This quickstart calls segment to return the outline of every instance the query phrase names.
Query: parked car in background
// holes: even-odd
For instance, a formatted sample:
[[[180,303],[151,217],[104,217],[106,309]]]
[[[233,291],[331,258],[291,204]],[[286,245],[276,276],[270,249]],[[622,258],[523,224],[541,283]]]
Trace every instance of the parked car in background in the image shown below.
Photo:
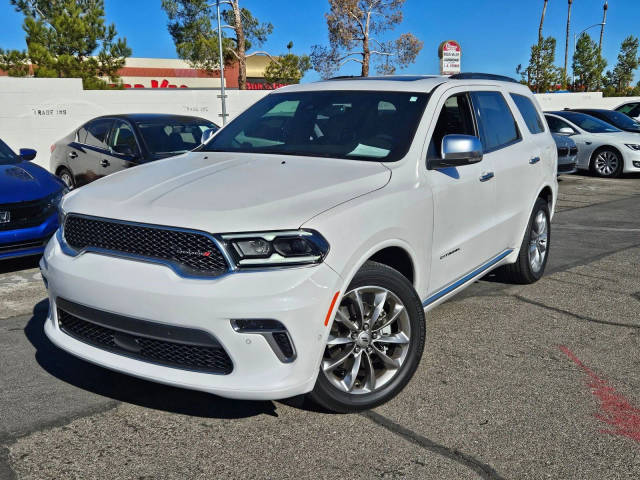
[[[577,170],[577,154],[578,150],[574,141],[566,135],[562,135],[554,133],[552,135],[557,147],[558,155],[558,169],[557,171],[558,175],[575,173]]]
[[[593,116],[616,127],[621,130],[633,133],[640,133],[640,122],[639,122],[623,113],[613,110],[601,109],[572,109],[569,111],[574,111]]]
[[[392,398],[410,381],[422,356],[426,332],[425,313],[497,267],[506,281],[528,284],[542,277],[549,254],[551,220],[557,195],[557,149],[530,89],[509,78],[478,74],[461,74],[450,77],[390,77],[334,80],[279,88],[252,105],[195,152],[141,166],[69,193],[60,208],[64,226],[48,246],[40,266],[49,287],[50,312],[44,330],[53,343],[72,354],[108,368],[150,380],[240,399],[278,399],[311,392],[311,398],[323,407],[341,412],[369,409]]]
[[[50,169],[71,189],[78,187],[115,172],[159,159],[177,155],[194,149],[220,128],[211,121],[198,117],[163,114],[122,114],[94,118],[51,146]]]
[[[21,149],[19,155],[15,154],[4,142],[0,140],[0,260],[10,258],[41,254],[48,240],[58,227],[58,216],[57,207],[66,189],[62,182],[44,169],[30,162],[36,155],[36,151],[31,149]]]
[[[624,172],[640,172],[640,135],[623,131],[610,124],[592,116],[572,111],[545,112],[545,117],[550,128],[553,133],[570,136],[578,147],[577,164],[579,169],[589,170],[601,177],[618,177]]]
[[[640,102],[630,102],[619,106],[615,108],[615,111],[622,113],[640,122]]]

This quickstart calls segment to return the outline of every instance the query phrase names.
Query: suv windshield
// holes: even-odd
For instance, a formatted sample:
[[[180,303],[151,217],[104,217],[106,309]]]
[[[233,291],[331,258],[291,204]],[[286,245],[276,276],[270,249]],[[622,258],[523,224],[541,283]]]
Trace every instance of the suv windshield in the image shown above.
[[[382,91],[307,91],[287,93],[274,93],[265,97],[240,115],[202,147],[203,151],[264,153],[381,161],[396,161],[403,157],[408,150],[429,97],[426,93]]]
[[[218,130],[217,126],[210,122],[203,121],[198,123],[172,122],[169,120],[162,123],[137,123],[144,141],[150,153],[155,156],[166,156],[172,154],[177,154],[186,152],[194,149],[200,145],[203,132],[209,129]]]
[[[21,159],[0,139],[0,165],[13,164],[18,163]]]
[[[565,118],[589,133],[607,133],[620,132],[621,130],[601,120],[586,114],[574,112],[564,112],[557,112],[556,114],[561,117]]]

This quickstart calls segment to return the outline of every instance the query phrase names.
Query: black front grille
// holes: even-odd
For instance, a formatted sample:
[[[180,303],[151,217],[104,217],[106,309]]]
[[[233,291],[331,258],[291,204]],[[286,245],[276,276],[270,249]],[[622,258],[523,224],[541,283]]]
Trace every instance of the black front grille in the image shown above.
[[[174,229],[167,227],[134,224],[112,220],[81,216],[70,214],[65,221],[64,236],[67,244],[77,250],[92,248],[166,262],[175,267],[180,271],[189,275],[211,277],[220,275],[228,271],[228,266],[222,254],[213,240],[203,233]]]
[[[22,251],[31,250],[31,249],[44,247],[48,241],[50,236],[39,239],[19,242],[7,243],[0,244],[0,254],[7,253],[18,253],[18,254]]]
[[[0,204],[0,212],[9,212],[10,220],[7,222],[0,223],[0,230],[27,228],[41,224],[44,220],[55,212],[55,206],[51,204],[49,198],[34,201],[4,204]]]
[[[560,157],[563,157],[569,154],[569,148],[567,147],[558,147],[557,149],[559,158]]]
[[[160,327],[169,338],[161,338],[142,335],[134,330],[113,329],[107,326],[102,322],[108,322],[113,315],[103,311],[104,318],[97,318],[96,323],[82,319],[58,307],[57,312],[59,326],[62,331],[78,340],[98,348],[137,359],[175,368],[186,369],[205,373],[228,374],[233,370],[232,361],[222,346],[205,332],[189,329],[191,334],[199,332],[201,337],[206,339],[207,344],[197,343],[185,343],[174,341],[173,336],[183,327],[174,327],[166,326]],[[146,322],[136,319],[129,319],[132,323],[129,327],[140,330],[140,323],[147,323],[146,327],[156,327],[150,322]],[[127,323],[126,317],[118,316],[119,328]],[[69,302],[58,299],[59,303],[65,305]]]
[[[573,171],[576,167],[576,162],[572,163],[558,164],[558,172],[563,173]]]

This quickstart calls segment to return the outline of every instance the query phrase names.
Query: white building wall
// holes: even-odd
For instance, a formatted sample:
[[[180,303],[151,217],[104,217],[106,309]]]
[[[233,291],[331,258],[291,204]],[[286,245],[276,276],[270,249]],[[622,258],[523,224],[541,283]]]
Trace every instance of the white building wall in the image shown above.
[[[51,145],[91,118],[102,115],[122,113],[169,113],[199,116],[221,124],[220,90],[173,89],[87,90],[83,90],[81,79],[53,79],[0,77],[0,137],[15,151],[22,147],[35,148],[38,152],[35,162],[48,168]],[[536,96],[543,110],[584,107],[601,108],[612,108],[629,101],[640,101],[640,97],[614,98],[603,98],[601,93],[584,93],[541,94]],[[227,90],[227,109],[231,119],[269,92],[262,90]]]
[[[175,89],[87,90],[83,90],[81,79],[57,79],[0,77],[0,136],[16,153],[20,147],[34,148],[39,152],[34,162],[49,169],[50,145],[95,116],[123,113],[166,113],[190,115],[208,119],[222,126],[219,90]],[[268,91],[249,91],[227,90],[227,110],[231,119],[268,93]]]

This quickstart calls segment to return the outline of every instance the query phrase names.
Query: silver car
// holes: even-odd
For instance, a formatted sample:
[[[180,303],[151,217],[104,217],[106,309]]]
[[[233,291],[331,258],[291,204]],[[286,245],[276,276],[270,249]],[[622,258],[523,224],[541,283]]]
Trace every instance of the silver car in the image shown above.
[[[616,177],[629,172],[640,172],[640,134],[636,133],[625,132],[601,120],[586,114],[570,111],[545,112],[545,117],[552,133],[570,136],[578,147],[577,164],[578,169],[589,170],[601,177]]]
[[[576,144],[569,136],[553,133],[552,135],[556,144],[558,153],[558,162],[557,171],[558,175],[569,174],[577,172],[577,154],[578,150]]]

